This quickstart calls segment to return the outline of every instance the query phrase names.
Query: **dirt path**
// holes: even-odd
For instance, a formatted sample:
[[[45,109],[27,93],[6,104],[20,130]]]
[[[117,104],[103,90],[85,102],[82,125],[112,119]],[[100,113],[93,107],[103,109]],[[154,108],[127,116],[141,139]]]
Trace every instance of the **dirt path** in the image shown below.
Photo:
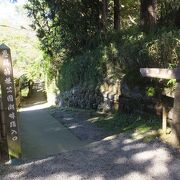
[[[45,92],[41,90],[33,90],[33,95],[32,93],[31,97],[23,97],[23,99],[21,105],[23,108],[29,107],[37,105],[46,103],[47,101]]]

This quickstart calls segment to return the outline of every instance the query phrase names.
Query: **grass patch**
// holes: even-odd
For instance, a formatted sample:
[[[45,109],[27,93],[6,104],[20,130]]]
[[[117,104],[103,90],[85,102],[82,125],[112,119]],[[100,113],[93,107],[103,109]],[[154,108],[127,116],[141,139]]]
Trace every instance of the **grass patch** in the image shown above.
[[[145,133],[151,130],[158,130],[161,126],[161,120],[157,116],[151,115],[129,115],[122,113],[117,113],[115,114],[102,115],[100,116],[94,121],[93,121],[97,126],[102,127],[111,132],[114,134],[120,133],[133,130],[139,133]]]

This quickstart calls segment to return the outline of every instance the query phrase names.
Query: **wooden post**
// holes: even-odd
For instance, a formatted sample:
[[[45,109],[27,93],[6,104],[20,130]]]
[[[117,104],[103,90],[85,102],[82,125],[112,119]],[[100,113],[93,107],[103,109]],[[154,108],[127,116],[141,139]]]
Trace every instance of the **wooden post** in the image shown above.
[[[0,162],[4,162],[3,163],[9,160],[8,150],[7,139],[6,129],[5,125],[6,126],[3,115],[1,112],[2,106],[2,102],[0,97]],[[0,90],[1,92],[1,88]]]
[[[173,120],[172,124],[173,128],[174,139],[175,141],[174,143],[180,146],[180,79],[177,79],[175,91],[174,107],[173,116]]]
[[[176,83],[175,93],[174,104],[173,109],[174,109],[173,113],[172,130],[174,138],[173,139],[173,143],[178,146],[180,146],[180,66],[179,64],[177,68],[172,70],[168,69],[149,68],[141,68],[140,71],[142,75],[142,76],[147,77],[157,78],[168,79],[176,79],[177,82]],[[163,128],[165,128],[165,120],[163,120]]]
[[[162,118],[162,129],[164,134],[166,134],[167,128],[167,111],[165,107],[163,107],[163,111],[162,115],[163,113]]]
[[[0,80],[2,96],[2,107],[3,107],[1,111],[5,122],[5,127],[6,131],[9,156],[13,158],[17,158],[21,157],[21,149],[19,135],[18,125],[16,109],[16,103],[14,87],[13,74],[11,57],[10,48],[3,44],[1,45],[0,46]]]

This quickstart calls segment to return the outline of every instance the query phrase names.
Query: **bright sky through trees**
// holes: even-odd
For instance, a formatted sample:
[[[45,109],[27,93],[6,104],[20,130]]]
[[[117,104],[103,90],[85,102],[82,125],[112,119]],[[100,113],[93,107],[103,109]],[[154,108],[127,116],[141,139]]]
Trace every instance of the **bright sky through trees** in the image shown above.
[[[0,0],[0,25],[9,25],[14,27],[23,26],[27,26],[29,24],[26,17],[25,11],[23,9],[23,5],[25,4],[26,0],[19,0],[16,2],[12,3],[12,1],[10,4],[10,0]]]
[[[26,73],[27,77],[33,78],[36,74],[35,70],[40,71],[39,69],[39,65],[42,59],[42,54],[40,50],[39,49],[39,42],[36,36],[36,34],[30,27],[31,22],[30,18],[27,17],[27,13],[25,9],[23,7],[25,4],[26,0],[17,0],[17,2],[12,2],[13,0],[0,0],[0,30],[1,34],[0,39],[0,44],[4,43],[5,44],[9,47],[11,48],[11,52],[14,69],[15,74],[18,76],[22,74]]]

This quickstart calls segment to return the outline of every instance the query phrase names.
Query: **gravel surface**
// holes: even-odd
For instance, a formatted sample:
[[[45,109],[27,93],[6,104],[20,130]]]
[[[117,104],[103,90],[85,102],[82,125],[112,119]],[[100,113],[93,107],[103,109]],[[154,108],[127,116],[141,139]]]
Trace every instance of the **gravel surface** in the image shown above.
[[[180,180],[180,150],[171,147],[163,143],[157,139],[149,143],[146,143],[141,140],[133,139],[131,134],[120,134],[116,136],[110,136],[106,137],[106,132],[101,129],[96,127],[87,120],[92,117],[92,113],[87,114],[71,112],[59,111],[52,109],[51,112],[55,118],[66,126],[78,137],[82,140],[94,141],[87,146],[80,149],[63,153],[42,159],[35,159],[31,161],[25,161],[20,164],[22,165],[11,166],[7,166],[3,176],[0,179],[7,180],[50,180],[80,180],[78,179],[107,180],[117,179],[124,180],[149,180],[153,179],[162,180]]]
[[[134,140],[130,138],[123,134],[112,137],[107,138],[103,140],[93,143],[84,148],[80,150],[72,151],[64,153],[54,156],[39,160],[35,160],[30,162],[25,162],[18,166],[11,167],[8,174],[3,177],[3,180],[22,180],[27,179],[32,180],[45,180],[43,179],[52,180],[64,180],[68,179],[72,180],[87,179],[92,179],[103,180],[107,179],[136,180],[148,180],[152,179],[163,180],[176,180],[180,179],[180,151],[173,149],[162,143],[157,140],[153,142],[149,143],[145,143],[140,140]]]

